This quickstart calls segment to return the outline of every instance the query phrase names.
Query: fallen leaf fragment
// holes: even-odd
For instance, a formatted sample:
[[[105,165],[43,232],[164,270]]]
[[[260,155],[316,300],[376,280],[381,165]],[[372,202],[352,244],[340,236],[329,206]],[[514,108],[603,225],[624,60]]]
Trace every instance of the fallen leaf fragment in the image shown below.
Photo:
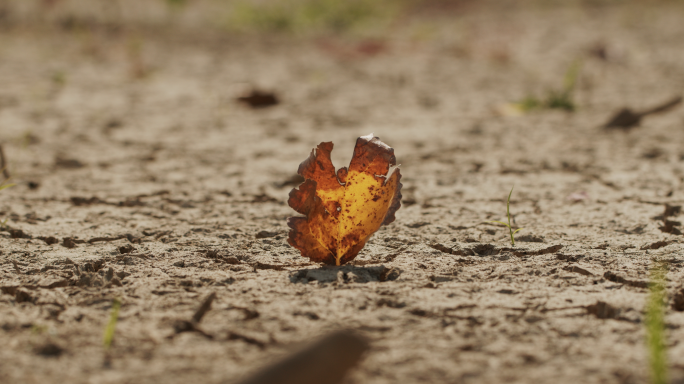
[[[248,93],[237,98],[238,102],[245,104],[253,108],[264,108],[272,106],[279,104],[280,101],[276,94],[268,92],[255,89]]]
[[[587,192],[583,191],[581,192],[575,192],[567,196],[567,200],[573,203],[576,203],[584,201],[589,199],[589,196]]]
[[[398,168],[389,169],[396,166],[394,150],[371,134],[357,139],[353,157],[348,167],[341,168],[336,172],[330,157],[333,146],[333,142],[323,142],[314,149],[308,159],[300,164],[298,174],[305,178],[305,182],[290,192],[288,204],[296,211],[306,216],[288,218],[288,225],[290,229],[288,243],[301,251],[302,255],[314,261],[332,265],[341,265],[353,260],[364,246],[369,237],[383,225],[393,222],[395,218],[394,214],[401,207],[401,175]]]
[[[358,362],[364,353],[370,346],[366,339],[349,331],[337,331],[297,351],[280,361],[263,368],[252,376],[243,380],[239,384],[268,384],[272,383],[287,384],[337,384],[343,381],[346,375]]]

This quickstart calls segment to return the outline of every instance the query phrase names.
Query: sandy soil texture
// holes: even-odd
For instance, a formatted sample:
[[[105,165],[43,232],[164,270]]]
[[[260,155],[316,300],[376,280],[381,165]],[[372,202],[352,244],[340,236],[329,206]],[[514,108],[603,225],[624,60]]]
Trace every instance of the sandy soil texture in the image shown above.
[[[231,383],[286,355],[299,344],[338,329],[351,328],[370,340],[370,349],[345,383],[640,383],[648,381],[643,315],[649,269],[655,258],[668,263],[668,292],[672,298],[682,285],[681,206],[684,199],[684,107],[645,118],[640,126],[624,131],[599,128],[619,108],[646,109],[681,93],[684,88],[684,9],[675,5],[645,8],[615,7],[506,9],[432,21],[422,27],[401,28],[383,40],[271,37],[264,39],[160,34],[11,29],[0,32],[0,137],[15,187],[0,191],[0,219],[8,218],[0,237],[0,383]],[[348,164],[356,138],[372,132],[394,148],[401,167],[404,201],[394,223],[379,230],[353,263],[336,269],[311,263],[287,244],[288,192],[302,181],[294,177],[299,164],[321,141],[334,141],[333,160],[338,167]],[[500,105],[561,87],[566,69],[577,60],[583,62],[574,96],[578,111],[539,110],[520,116],[502,116]],[[669,307],[666,319],[671,375],[676,383],[684,380],[684,314]],[[280,105],[252,110],[234,99],[252,86],[277,92]],[[178,320],[189,320],[204,298],[213,293],[217,298],[200,323],[202,332],[178,332]],[[123,303],[107,366],[102,339],[114,298]],[[506,229],[485,221],[505,219],[505,198],[515,185],[510,207],[516,225],[524,228],[512,248]]]

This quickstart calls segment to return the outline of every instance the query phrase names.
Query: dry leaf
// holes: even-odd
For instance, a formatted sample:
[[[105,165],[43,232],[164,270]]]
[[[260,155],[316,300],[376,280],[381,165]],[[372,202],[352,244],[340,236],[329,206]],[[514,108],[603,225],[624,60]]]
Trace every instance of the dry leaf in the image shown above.
[[[353,157],[348,168],[344,167],[335,172],[330,156],[333,146],[332,142],[321,143],[299,167],[298,174],[306,179],[304,183],[290,192],[289,205],[306,217],[292,217],[288,219],[288,225],[291,229],[288,240],[289,244],[301,251],[302,255],[314,261],[332,265],[341,265],[354,259],[369,238],[381,225],[393,222],[395,218],[394,214],[401,206],[401,175],[396,165],[395,151],[371,134],[357,139]]]
[[[365,351],[369,349],[369,343],[365,338],[345,330],[335,332],[277,362],[259,370],[251,377],[240,382],[240,384],[269,384],[273,383],[286,384],[338,384],[342,382],[348,371],[356,365]]]

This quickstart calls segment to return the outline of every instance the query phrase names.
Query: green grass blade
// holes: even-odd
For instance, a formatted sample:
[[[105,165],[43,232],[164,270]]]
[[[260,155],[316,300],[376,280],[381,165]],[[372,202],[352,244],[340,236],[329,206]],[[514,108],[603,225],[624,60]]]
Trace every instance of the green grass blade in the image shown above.
[[[0,185],[0,190],[1,190],[17,185],[15,184],[8,184],[4,185]]]
[[[519,231],[523,229],[524,228],[519,228],[517,229],[512,233],[515,234]]]
[[[110,319],[105,329],[103,341],[104,348],[107,350],[110,348],[113,342],[115,333],[116,326],[118,319],[119,312],[121,304],[117,298],[112,301],[112,307],[111,312]]]
[[[646,306],[645,324],[647,337],[646,341],[648,350],[650,370],[651,372],[651,383],[656,384],[665,384],[668,382],[667,365],[667,348],[665,330],[665,304],[666,294],[665,281],[666,265],[659,263],[651,269],[651,279],[649,297]]]
[[[580,60],[576,60],[568,69],[566,72],[564,79],[563,94],[569,95],[573,90],[576,84],[582,64]]]

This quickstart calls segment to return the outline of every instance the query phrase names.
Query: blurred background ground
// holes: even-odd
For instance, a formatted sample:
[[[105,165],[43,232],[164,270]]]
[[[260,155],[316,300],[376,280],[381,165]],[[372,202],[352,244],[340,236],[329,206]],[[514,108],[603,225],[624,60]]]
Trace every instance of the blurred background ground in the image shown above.
[[[0,0],[0,140],[14,187],[0,191],[0,220],[8,219],[0,235],[0,381],[9,383],[232,382],[290,351],[293,346],[334,329],[352,328],[372,341],[372,348],[346,383],[463,382],[639,383],[649,379],[643,329],[644,285],[654,258],[667,261],[670,297],[681,288],[681,210],[673,209],[684,201],[684,112],[680,108],[644,118],[640,126],[624,129],[600,128],[621,107],[645,110],[681,94],[684,83],[684,6],[678,1],[268,1],[190,1]],[[286,203],[298,164],[322,141],[334,141],[333,162],[339,167],[348,163],[356,137],[372,132],[394,148],[403,173],[404,201],[394,223],[379,230],[353,265],[337,270],[312,265],[286,243],[286,218],[295,214]],[[670,308],[666,318],[672,381],[684,378],[683,313]],[[175,320],[187,319],[211,291],[218,297],[201,323],[206,334],[174,331]],[[505,230],[485,221],[505,219],[505,198],[513,185],[514,224],[524,228],[513,250]],[[123,302],[116,337],[107,355],[101,342],[114,298]],[[275,93],[278,104],[253,109],[235,99],[254,89]],[[563,99],[563,86],[573,67],[578,71],[573,86]]]

